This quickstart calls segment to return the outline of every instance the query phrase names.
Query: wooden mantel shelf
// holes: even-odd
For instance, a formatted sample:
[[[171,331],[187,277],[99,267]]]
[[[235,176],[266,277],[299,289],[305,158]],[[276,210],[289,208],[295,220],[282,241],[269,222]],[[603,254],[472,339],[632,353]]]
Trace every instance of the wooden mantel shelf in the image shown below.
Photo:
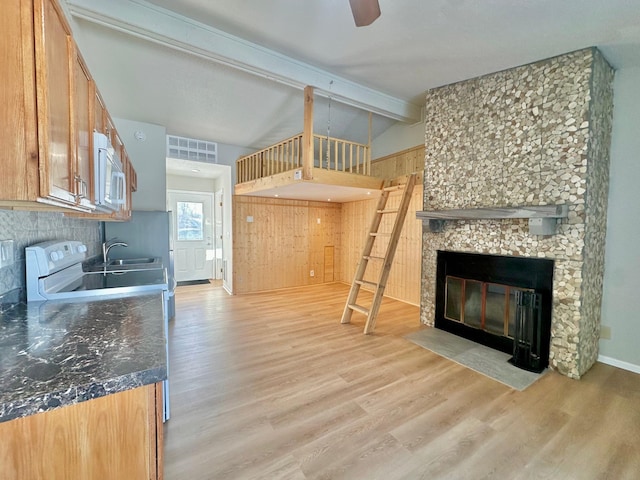
[[[420,211],[416,212],[417,218],[425,220],[430,219],[455,220],[474,219],[497,219],[520,218],[562,218],[567,217],[568,211],[568,205],[538,205],[536,206],[500,207],[486,207],[459,209]]]
[[[421,211],[416,211],[416,217],[422,220],[424,225],[428,224],[430,231],[437,232],[442,231],[445,220],[470,220],[493,219],[508,219],[529,218],[530,233],[547,235],[555,233],[555,227],[556,219],[568,217],[568,205],[532,205],[530,206],[504,207],[484,207],[461,209]]]

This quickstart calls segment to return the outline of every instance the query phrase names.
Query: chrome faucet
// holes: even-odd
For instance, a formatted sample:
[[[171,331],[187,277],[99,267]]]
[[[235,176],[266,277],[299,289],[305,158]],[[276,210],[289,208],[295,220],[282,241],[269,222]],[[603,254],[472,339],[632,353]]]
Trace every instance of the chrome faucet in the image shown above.
[[[128,247],[128,244],[124,242],[118,242],[118,241],[110,243],[114,238],[102,242],[103,263],[106,266],[108,259],[108,254],[111,248],[118,246],[127,247]]]

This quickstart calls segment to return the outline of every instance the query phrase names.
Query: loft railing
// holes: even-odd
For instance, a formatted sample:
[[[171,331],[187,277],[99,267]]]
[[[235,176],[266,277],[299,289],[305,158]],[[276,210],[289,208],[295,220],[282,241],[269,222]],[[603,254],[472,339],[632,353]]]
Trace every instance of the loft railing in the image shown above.
[[[269,176],[274,174],[296,169],[302,167],[302,133],[294,136],[256,152],[239,158],[236,163],[237,169],[237,183],[242,183]]]
[[[370,175],[370,151],[367,145],[335,138],[324,136],[314,134],[314,153],[318,152],[314,159],[314,167],[329,170],[353,173],[365,175]]]
[[[240,158],[236,161],[237,171],[237,183],[242,183],[301,168],[303,167],[303,134],[301,133],[261,150]],[[370,146],[359,143],[315,134],[313,134],[313,168],[364,175],[371,175]]]

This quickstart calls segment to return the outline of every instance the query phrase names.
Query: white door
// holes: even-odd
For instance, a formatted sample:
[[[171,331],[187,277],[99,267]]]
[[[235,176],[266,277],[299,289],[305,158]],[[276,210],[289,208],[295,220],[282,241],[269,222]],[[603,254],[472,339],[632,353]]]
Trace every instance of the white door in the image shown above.
[[[214,278],[214,264],[215,252],[213,240],[213,229],[214,225],[213,212],[213,194],[195,193],[173,191],[169,193],[169,200],[174,217],[173,221],[174,257],[174,272],[176,282],[200,280],[206,280]]]

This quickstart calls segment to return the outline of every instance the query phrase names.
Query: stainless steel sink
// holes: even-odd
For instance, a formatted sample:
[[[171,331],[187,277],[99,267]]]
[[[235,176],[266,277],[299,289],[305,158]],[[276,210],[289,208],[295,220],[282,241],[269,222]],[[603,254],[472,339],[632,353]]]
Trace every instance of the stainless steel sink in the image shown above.
[[[150,270],[159,269],[163,268],[162,258],[158,257],[141,257],[137,258],[114,259],[110,260],[105,264],[97,259],[97,258],[93,261],[88,262],[83,265],[83,271],[90,273],[120,273],[133,271]]]
[[[140,265],[144,265],[152,263],[157,263],[158,259],[154,257],[146,257],[142,258],[120,259],[110,260],[107,264],[107,266],[123,266]]]

